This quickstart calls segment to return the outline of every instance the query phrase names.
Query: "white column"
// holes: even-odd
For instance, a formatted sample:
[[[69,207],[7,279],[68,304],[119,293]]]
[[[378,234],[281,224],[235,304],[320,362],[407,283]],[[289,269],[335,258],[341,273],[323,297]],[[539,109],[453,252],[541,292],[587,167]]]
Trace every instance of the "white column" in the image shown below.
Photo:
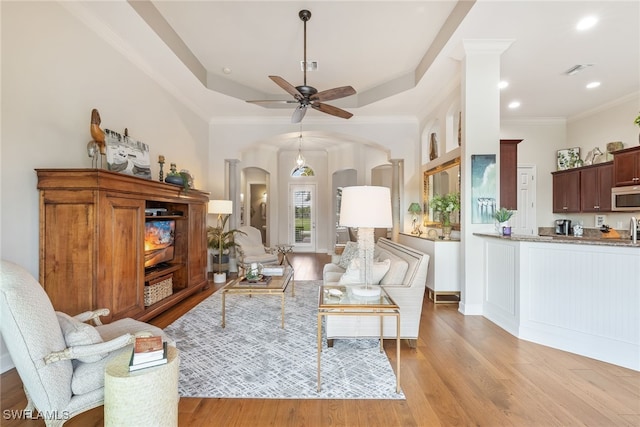
[[[498,85],[500,78],[500,55],[512,44],[513,40],[463,40],[465,55],[462,65],[461,98],[462,107],[461,190],[461,261],[463,266],[461,303],[458,310],[465,314],[482,314],[485,288],[484,275],[485,261],[483,257],[483,239],[473,235],[474,232],[493,232],[493,224],[471,224],[471,156],[479,154],[496,154],[496,184],[499,180],[500,101]],[[496,196],[499,190],[496,185]]]
[[[228,169],[228,191],[226,197],[233,202],[233,213],[229,219],[229,229],[234,229],[238,228],[238,219],[240,216],[240,196],[239,185],[240,179],[238,166],[239,160],[237,159],[225,159],[225,164]],[[232,250],[229,258],[229,272],[237,272],[237,265],[235,253],[235,250]]]
[[[393,222],[392,239],[393,241],[397,241],[400,229],[400,199],[401,191],[400,184],[403,180],[403,167],[402,169],[403,159],[391,159],[390,161],[392,165],[392,178],[391,193],[392,215]]]

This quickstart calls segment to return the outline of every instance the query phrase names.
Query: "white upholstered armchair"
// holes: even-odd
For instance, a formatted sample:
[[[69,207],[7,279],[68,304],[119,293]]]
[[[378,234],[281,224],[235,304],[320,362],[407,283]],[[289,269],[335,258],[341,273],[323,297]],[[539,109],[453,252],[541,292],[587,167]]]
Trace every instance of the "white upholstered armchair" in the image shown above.
[[[235,242],[240,245],[241,261],[244,264],[249,264],[255,262],[265,264],[278,262],[278,257],[271,248],[265,247],[262,242],[262,236],[260,230],[251,226],[242,226],[238,229],[245,234],[239,233],[235,235]]]
[[[109,313],[106,309],[83,313],[73,317],[55,311],[42,286],[23,268],[11,262],[2,260],[0,267],[0,331],[23,384],[28,401],[27,410],[37,409],[47,426],[59,426],[73,416],[103,404],[104,394],[104,368],[112,358],[124,352],[131,352],[134,335],[143,334],[160,335],[167,339],[162,330],[151,325],[131,319],[122,319],[102,326],[98,316]],[[93,320],[97,326],[88,325],[87,320]]]

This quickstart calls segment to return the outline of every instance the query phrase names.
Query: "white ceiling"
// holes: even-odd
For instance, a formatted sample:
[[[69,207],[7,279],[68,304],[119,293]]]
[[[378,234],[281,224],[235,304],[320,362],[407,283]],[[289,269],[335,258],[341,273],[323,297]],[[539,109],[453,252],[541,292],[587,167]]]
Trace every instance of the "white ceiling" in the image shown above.
[[[318,60],[320,70],[307,73],[307,83],[320,91],[349,84],[356,89],[358,95],[326,103],[346,109],[355,115],[351,118],[410,116],[422,119],[459,81],[463,39],[508,39],[514,42],[502,56],[501,77],[511,84],[501,93],[501,115],[503,120],[517,118],[571,118],[625,97],[638,96],[640,89],[640,1],[494,1],[460,2],[452,1],[187,1],[147,0],[134,2],[62,2],[148,72],[153,78],[207,119],[276,117],[289,118],[293,109],[269,108],[243,102],[250,99],[292,99],[289,95],[269,79],[268,75],[278,75],[296,86],[302,84],[303,24],[297,13],[307,8],[313,14],[307,25],[307,60]],[[577,21],[589,14],[600,18],[594,29],[582,32],[575,30]],[[311,110],[303,120],[344,120]],[[594,64],[578,74],[569,77],[563,72],[576,64]],[[595,80],[602,82],[600,88],[587,90],[584,85]],[[519,109],[511,110],[506,107],[513,99],[522,102]]]

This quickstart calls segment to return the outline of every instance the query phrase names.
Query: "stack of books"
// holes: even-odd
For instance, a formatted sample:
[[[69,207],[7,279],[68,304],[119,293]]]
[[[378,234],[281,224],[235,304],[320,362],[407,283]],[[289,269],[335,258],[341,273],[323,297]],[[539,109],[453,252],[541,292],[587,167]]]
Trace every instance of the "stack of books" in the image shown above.
[[[129,371],[133,371],[154,366],[162,365],[167,363],[167,343],[162,341],[161,336],[153,336],[149,337],[136,337],[129,365]]]
[[[264,265],[262,269],[262,273],[266,276],[282,276],[284,272],[284,266],[280,265]]]

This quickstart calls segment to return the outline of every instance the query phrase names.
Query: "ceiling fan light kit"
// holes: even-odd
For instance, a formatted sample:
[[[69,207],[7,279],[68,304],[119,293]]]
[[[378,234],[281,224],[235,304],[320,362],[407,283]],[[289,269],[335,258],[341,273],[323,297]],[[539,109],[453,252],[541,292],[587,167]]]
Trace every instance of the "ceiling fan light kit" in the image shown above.
[[[279,76],[269,76],[269,78],[288,93],[294,97],[295,101],[284,101],[288,103],[299,103],[293,113],[291,120],[292,123],[300,123],[305,115],[307,108],[309,107],[327,114],[346,119],[350,118],[354,115],[347,111],[322,102],[343,98],[357,93],[351,86],[343,86],[319,92],[316,88],[307,85],[307,81],[306,76],[307,70],[311,71],[317,69],[317,61],[307,62],[306,29],[306,24],[311,17],[311,12],[307,10],[301,10],[298,15],[304,24],[304,59],[301,63],[301,67],[304,73],[304,78],[303,85],[298,86],[294,86]],[[265,104],[265,101],[247,101],[247,102],[259,104]]]

